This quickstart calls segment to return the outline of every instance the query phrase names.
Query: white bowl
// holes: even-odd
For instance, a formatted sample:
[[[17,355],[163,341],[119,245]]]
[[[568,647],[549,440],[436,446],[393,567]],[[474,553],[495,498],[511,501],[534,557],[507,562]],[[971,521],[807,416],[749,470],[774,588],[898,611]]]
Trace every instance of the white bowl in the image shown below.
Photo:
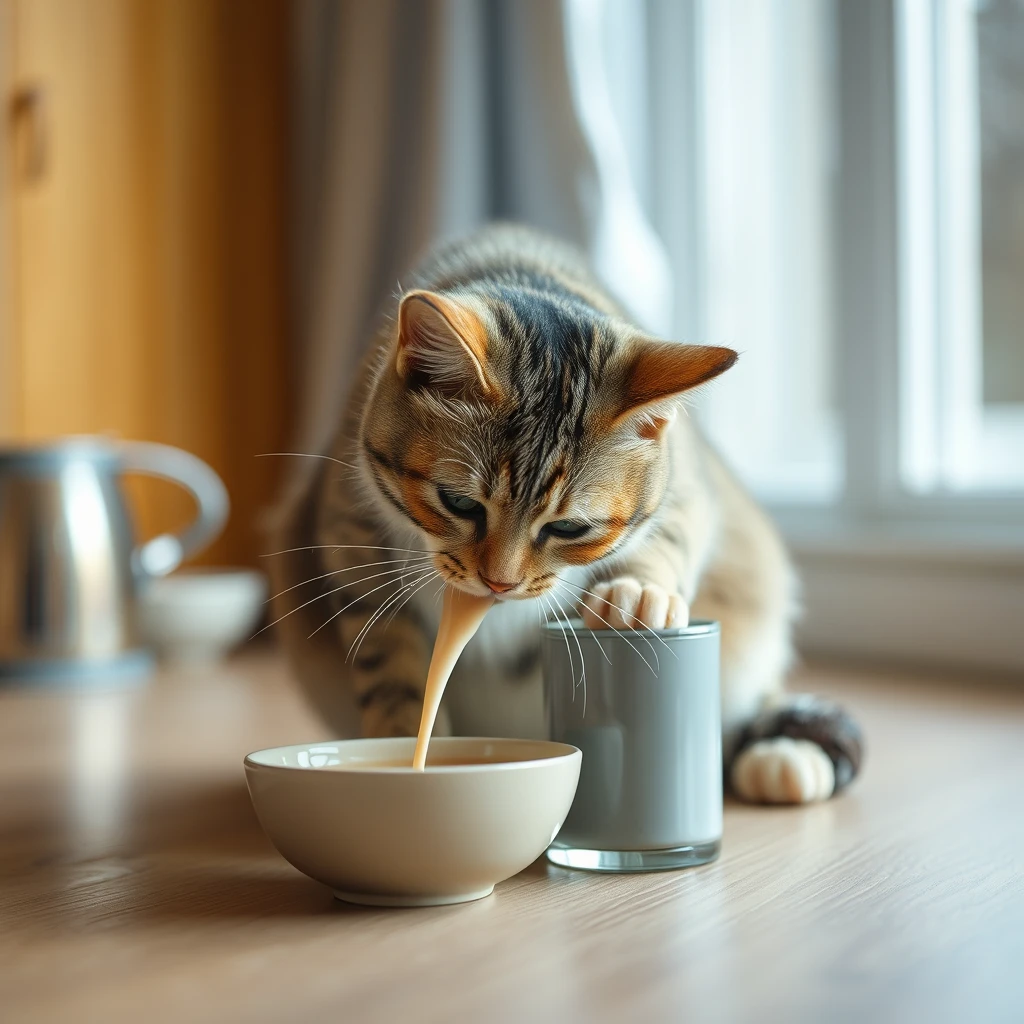
[[[250,753],[244,761],[247,782],[258,820],[278,851],[298,870],[330,887],[338,898],[354,903],[394,906],[423,906],[464,902],[488,896],[495,885],[531,864],[553,840],[568,813],[576,789],[582,756],[578,748],[555,742],[461,737],[432,739],[427,769],[419,773],[411,767],[414,739],[363,739],[281,747]],[[431,763],[448,757],[482,762],[439,767]],[[382,761],[401,761],[398,767],[357,767]]]
[[[141,591],[138,602],[140,632],[145,642],[167,658],[194,661],[215,660],[251,636],[259,621],[267,594],[267,578],[260,572],[244,569],[191,569],[148,581]]]

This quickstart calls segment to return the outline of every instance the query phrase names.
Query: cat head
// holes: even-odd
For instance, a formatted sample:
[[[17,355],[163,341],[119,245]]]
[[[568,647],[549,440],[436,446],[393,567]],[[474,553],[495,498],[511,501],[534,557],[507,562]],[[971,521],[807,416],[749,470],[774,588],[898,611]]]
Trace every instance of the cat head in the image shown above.
[[[670,463],[669,434],[682,394],[724,372],[738,357],[731,349],[650,340],[625,322],[602,315],[581,303],[510,287],[487,294],[413,291],[402,298],[391,345],[385,350],[363,418],[360,445],[375,496],[392,521],[416,531],[446,581],[472,593],[524,599],[547,591],[567,567],[586,565],[620,554],[654,521],[665,492]]]

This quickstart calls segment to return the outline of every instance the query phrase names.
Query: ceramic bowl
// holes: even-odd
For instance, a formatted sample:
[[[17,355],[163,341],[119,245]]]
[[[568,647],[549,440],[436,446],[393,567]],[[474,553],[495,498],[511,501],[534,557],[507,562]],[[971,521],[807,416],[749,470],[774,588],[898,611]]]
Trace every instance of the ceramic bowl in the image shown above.
[[[208,661],[217,659],[251,636],[259,621],[267,594],[267,579],[261,572],[244,569],[193,569],[148,581],[140,593],[138,605],[140,631],[144,641],[163,657],[175,660]]]
[[[507,739],[441,738],[432,739],[426,771],[416,772],[411,766],[415,741],[401,738],[351,740],[273,748],[249,754],[244,760],[247,783],[260,824],[283,857],[302,872],[329,887],[341,900],[370,905],[421,906],[466,902],[488,896],[496,884],[525,868],[548,848],[564,821],[576,790],[582,755],[577,748],[561,743]],[[476,762],[441,766],[436,761],[455,760]],[[400,762],[399,767],[373,767],[381,761]]]

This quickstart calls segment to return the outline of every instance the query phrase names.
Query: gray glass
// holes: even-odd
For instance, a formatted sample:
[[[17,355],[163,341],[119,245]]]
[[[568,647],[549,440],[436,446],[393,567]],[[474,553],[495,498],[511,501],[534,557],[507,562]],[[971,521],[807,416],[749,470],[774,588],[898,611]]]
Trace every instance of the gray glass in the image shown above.
[[[549,622],[542,631],[545,692],[550,738],[579,747],[584,752],[579,785],[570,813],[547,855],[552,862],[568,867],[607,871],[659,870],[703,864],[718,857],[722,830],[722,760],[719,681],[719,628],[716,622],[694,622],[688,628],[653,631],[586,630],[577,619],[572,624],[576,638],[561,624]]]

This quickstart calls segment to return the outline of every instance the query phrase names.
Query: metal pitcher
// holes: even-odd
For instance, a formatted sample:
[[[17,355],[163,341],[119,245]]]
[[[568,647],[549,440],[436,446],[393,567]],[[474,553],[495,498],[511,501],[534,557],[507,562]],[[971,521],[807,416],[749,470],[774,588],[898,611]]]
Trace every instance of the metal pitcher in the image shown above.
[[[187,452],[165,445],[81,437],[50,444],[0,447],[0,678],[69,679],[137,673],[149,668],[150,654],[140,646],[136,627],[135,596],[148,577],[170,573],[185,558],[209,544],[222,529],[229,512],[228,494],[220,478],[207,464]],[[175,481],[190,492],[198,505],[197,519],[180,534],[162,534],[137,547],[119,479],[124,472],[142,473]]]

